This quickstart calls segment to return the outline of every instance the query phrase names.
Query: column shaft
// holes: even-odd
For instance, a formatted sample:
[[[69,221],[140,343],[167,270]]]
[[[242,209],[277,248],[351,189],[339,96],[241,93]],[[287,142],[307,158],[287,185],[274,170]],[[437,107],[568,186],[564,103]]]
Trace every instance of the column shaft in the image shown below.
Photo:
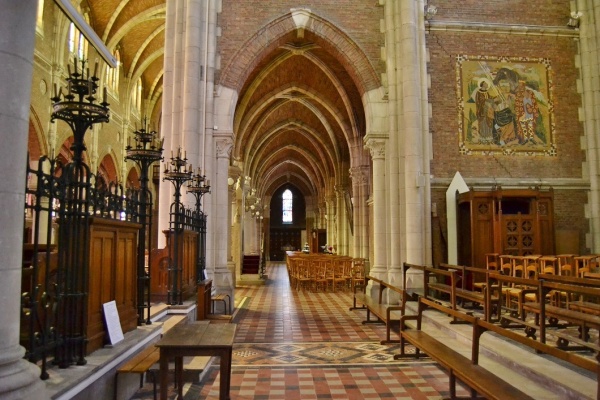
[[[49,399],[45,385],[40,379],[40,369],[22,358],[25,352],[19,343],[19,331],[21,311],[21,285],[25,190],[29,116],[29,109],[32,83],[37,1],[27,2],[20,2],[12,0],[0,0],[0,64],[2,71],[0,82],[0,126],[0,139],[4,145],[0,149],[0,167],[4,174],[0,192],[0,203],[2,207],[0,214],[0,224],[3,228],[0,232],[0,284],[2,296],[2,311],[0,315],[0,399]]]

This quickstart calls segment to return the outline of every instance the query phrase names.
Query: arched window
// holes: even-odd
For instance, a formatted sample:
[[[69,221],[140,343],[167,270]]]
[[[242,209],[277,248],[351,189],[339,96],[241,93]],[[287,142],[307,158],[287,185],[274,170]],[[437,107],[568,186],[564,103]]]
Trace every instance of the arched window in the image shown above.
[[[140,114],[142,101],[142,82],[141,78],[139,78],[133,90],[132,97],[132,108],[135,114]]]
[[[36,21],[36,28],[38,32],[38,33],[43,34],[43,18],[44,0],[38,0],[37,16]]]
[[[74,23],[71,22],[69,32],[69,50],[72,55],[76,56],[79,60],[83,60],[87,59],[87,55],[88,45],[87,41],[81,32],[75,27]]]
[[[117,97],[118,93],[119,81],[119,72],[121,63],[120,62],[120,53],[118,49],[114,53],[114,57],[116,60],[116,64],[117,64],[115,68],[107,68],[106,75],[106,80],[108,89]]]
[[[293,195],[290,189],[286,189],[282,195],[282,224],[293,224]]]

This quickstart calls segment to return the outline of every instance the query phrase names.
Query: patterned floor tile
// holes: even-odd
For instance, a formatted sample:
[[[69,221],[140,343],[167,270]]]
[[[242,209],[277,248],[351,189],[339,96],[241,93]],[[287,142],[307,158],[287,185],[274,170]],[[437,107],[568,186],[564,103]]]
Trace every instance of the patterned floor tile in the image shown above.
[[[410,399],[427,400],[448,397],[448,375],[430,360],[394,360],[393,355],[399,353],[398,344],[380,345],[386,334],[384,325],[362,324],[367,313],[363,310],[350,310],[352,299],[350,292],[316,293],[291,289],[285,265],[272,263],[267,270],[269,278],[265,285],[237,287],[235,292],[237,310],[234,322],[238,324],[233,352],[233,362],[230,394],[232,399],[274,400],[339,399]],[[217,399],[219,395],[219,371],[216,363],[206,373],[200,383],[184,385],[185,400]],[[137,400],[152,400],[152,384],[148,383],[132,397]],[[463,388],[458,388],[458,395],[467,396],[468,392]],[[174,399],[173,390],[168,399]]]

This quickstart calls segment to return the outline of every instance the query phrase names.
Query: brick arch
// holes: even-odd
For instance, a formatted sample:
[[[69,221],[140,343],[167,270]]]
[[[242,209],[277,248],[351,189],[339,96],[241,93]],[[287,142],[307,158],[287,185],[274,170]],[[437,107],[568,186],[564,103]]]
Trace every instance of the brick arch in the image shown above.
[[[243,44],[224,69],[219,82],[220,85],[234,89],[239,93],[251,72],[255,69],[266,56],[283,44],[290,33],[299,29],[294,20],[291,12],[272,21],[260,29]],[[376,72],[366,56],[351,38],[332,23],[321,17],[311,13],[309,22],[303,29],[312,33],[319,39],[317,43],[330,52],[346,69],[352,78],[361,95],[380,86],[380,82]]]
[[[126,187],[137,188],[139,189],[140,185],[139,180],[139,176],[140,178],[138,171],[136,167],[132,167],[128,172],[125,184],[126,184]]]
[[[56,157],[62,162],[60,163],[66,164],[72,161],[73,157],[73,153],[71,147],[74,141],[74,137],[72,135],[65,139],[65,140],[57,150]],[[89,165],[87,152],[84,151],[82,154],[82,159],[83,163]]]
[[[28,148],[29,158],[30,162],[39,160],[40,157],[48,154],[47,144],[44,139],[45,139],[45,135],[43,134],[43,130],[42,125],[37,114],[33,108],[31,108],[30,111],[29,127],[28,138]]]
[[[106,154],[99,165],[98,170],[98,177],[103,179],[106,183],[111,182],[118,182],[118,176],[115,163],[111,154]]]

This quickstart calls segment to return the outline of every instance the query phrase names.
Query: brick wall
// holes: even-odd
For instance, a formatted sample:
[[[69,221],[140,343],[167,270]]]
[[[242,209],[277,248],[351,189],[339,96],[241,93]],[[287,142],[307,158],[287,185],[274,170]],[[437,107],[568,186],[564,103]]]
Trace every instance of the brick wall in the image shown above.
[[[582,164],[585,160],[585,154],[580,145],[584,129],[579,119],[578,111],[583,103],[576,87],[580,72],[575,63],[578,50],[578,41],[571,37],[484,33],[473,30],[435,30],[435,22],[475,24],[546,26],[550,29],[565,28],[570,12],[568,1],[479,1],[467,0],[461,1],[443,0],[434,2],[438,9],[432,28],[426,36],[430,59],[428,69],[431,79],[429,95],[433,115],[430,121],[430,130],[433,142],[433,160],[431,164],[431,172],[435,178],[452,178],[458,170],[466,181],[482,178],[514,178],[516,183],[520,179],[582,179]],[[459,132],[456,81],[456,55],[543,58],[549,59],[552,67],[555,129],[556,156],[475,155],[462,155],[459,151]],[[588,231],[588,223],[584,215],[584,205],[588,202],[585,191],[565,188],[558,191],[555,187],[554,196],[555,231],[577,237],[572,241],[579,243],[578,253],[585,253],[585,235]],[[445,189],[432,191],[432,202],[436,202],[440,220],[445,221]],[[440,245],[443,241],[438,233],[433,242],[434,254],[441,253]]]
[[[222,0],[222,12],[219,16],[218,24],[222,32],[217,44],[219,53],[221,57],[221,68],[228,66],[232,61],[237,52],[246,45],[249,38],[265,29],[270,22],[289,13],[292,8],[308,8],[314,14],[330,22],[350,37],[365,55],[378,74],[384,72],[384,64],[380,59],[381,49],[384,38],[380,30],[380,21],[383,17],[383,7],[379,6],[377,1],[325,0],[313,0],[300,3],[292,0],[266,0],[254,1]],[[247,62],[244,60],[234,60],[234,62]],[[264,32],[266,36],[272,32]],[[220,78],[217,72],[217,80]]]

